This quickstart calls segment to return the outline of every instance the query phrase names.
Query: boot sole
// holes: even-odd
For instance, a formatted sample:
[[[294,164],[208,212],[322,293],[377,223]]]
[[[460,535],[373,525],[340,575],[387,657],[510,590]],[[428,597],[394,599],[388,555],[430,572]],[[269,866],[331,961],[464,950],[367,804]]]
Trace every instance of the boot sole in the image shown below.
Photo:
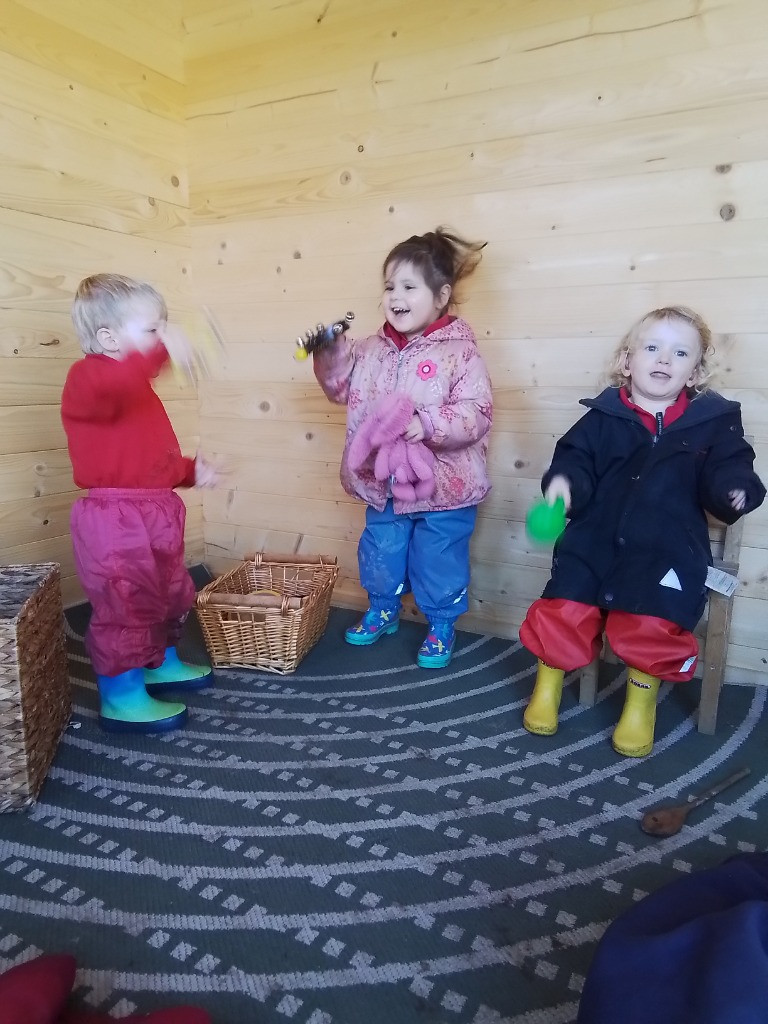
[[[148,693],[152,695],[173,691],[180,692],[192,691],[204,688],[212,685],[214,672],[210,671],[204,676],[186,680],[154,682],[147,681],[145,676],[145,686]]]
[[[355,646],[368,646],[373,644],[379,640],[383,635],[391,635],[397,632],[399,628],[399,621],[398,621],[372,634],[356,634],[345,633],[345,641],[349,644]]]
[[[417,665],[422,668],[427,669],[443,668],[449,664],[452,658],[453,648],[446,655],[430,656],[417,655]]]
[[[555,735],[558,728],[557,723],[554,728],[548,727],[534,726],[527,723],[524,718],[523,724],[526,731],[534,735],[549,736]]]
[[[638,758],[644,757],[651,753],[653,746],[653,742],[643,747],[632,749],[622,748],[612,741],[612,746],[615,752],[623,756]]]
[[[187,709],[177,715],[151,722],[136,722],[99,716],[99,725],[103,731],[115,733],[154,734],[169,731],[183,727],[186,723],[188,715]]]

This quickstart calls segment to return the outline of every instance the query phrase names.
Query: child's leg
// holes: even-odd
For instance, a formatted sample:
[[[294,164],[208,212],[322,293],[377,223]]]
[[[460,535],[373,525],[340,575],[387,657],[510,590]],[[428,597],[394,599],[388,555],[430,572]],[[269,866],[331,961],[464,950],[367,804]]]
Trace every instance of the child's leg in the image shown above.
[[[600,653],[605,613],[597,607],[563,599],[539,599],[530,607],[520,630],[521,643],[539,658],[535,687],[524,715],[524,726],[531,734],[552,735],[557,731],[564,673],[589,664]]]
[[[407,571],[408,553],[413,527],[410,517],[395,514],[391,499],[381,512],[369,506],[366,511],[366,525],[358,545],[358,562],[361,586],[368,592],[369,607],[362,619],[345,633],[345,641],[356,646],[371,645],[383,635],[395,633],[399,627],[399,614],[402,594],[408,590]]]
[[[159,576],[145,524],[149,514],[137,501],[127,497],[98,494],[80,500],[73,506],[71,522],[73,543],[78,574],[93,609],[86,637],[86,644],[98,681],[102,710],[101,723],[107,728],[121,722],[133,731],[156,731],[181,725],[186,715],[185,705],[154,700],[147,694],[143,680],[143,665],[162,659],[165,639],[163,595],[158,585]]]
[[[455,620],[468,609],[467,593],[470,580],[469,543],[476,523],[477,507],[471,506],[455,510],[426,512],[413,514],[414,529],[408,559],[408,572],[416,603],[427,619],[429,624],[426,637],[417,655],[417,663],[424,668],[442,668],[450,662],[455,641]]]
[[[698,643],[690,632],[665,619],[622,612],[610,612],[607,619],[606,634],[613,651],[628,665],[626,698],[623,711],[612,737],[614,749],[623,756],[642,757],[650,753],[653,747],[657,697],[661,678],[674,682],[688,681],[693,675],[698,657]]]
[[[169,492],[162,502],[165,512],[165,520],[159,520],[156,525],[159,532],[152,539],[166,602],[165,641],[162,661],[145,669],[144,678],[149,693],[158,694],[170,690],[191,690],[210,685],[212,678],[210,665],[189,664],[180,660],[176,649],[187,617],[195,602],[195,585],[184,563],[184,532],[186,509],[182,500],[175,492]]]

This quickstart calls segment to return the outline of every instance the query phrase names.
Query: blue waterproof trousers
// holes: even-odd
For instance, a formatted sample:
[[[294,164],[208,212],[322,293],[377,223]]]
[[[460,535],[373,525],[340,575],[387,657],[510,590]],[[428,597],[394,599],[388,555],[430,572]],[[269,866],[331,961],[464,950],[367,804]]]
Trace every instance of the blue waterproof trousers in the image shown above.
[[[358,544],[358,560],[361,585],[367,590],[371,609],[399,612],[401,595],[411,591],[420,610],[431,623],[453,621],[468,609],[467,590],[470,578],[469,544],[477,516],[477,506],[445,511],[432,511],[396,514],[390,499],[382,512],[368,506],[366,513],[366,525]]]

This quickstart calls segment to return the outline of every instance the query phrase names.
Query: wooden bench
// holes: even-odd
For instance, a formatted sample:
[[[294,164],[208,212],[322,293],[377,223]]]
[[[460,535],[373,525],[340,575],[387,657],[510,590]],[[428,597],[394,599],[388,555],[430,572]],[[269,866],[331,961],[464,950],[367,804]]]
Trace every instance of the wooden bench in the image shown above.
[[[715,733],[719,700],[725,673],[732,612],[733,598],[709,589],[705,613],[695,632],[700,644],[699,666],[702,670],[701,696],[698,712],[698,731],[710,735]],[[710,527],[714,567],[738,577],[744,517],[729,526],[710,518]],[[579,702],[591,706],[596,702],[600,657],[581,670],[579,688]],[[617,662],[606,641],[602,655],[603,661]]]

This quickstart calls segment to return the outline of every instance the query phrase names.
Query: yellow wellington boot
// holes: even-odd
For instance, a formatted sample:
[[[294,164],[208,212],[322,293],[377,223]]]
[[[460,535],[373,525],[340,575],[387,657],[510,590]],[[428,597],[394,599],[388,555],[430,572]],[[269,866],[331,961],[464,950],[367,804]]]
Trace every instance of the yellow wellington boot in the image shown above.
[[[523,724],[528,732],[540,735],[554,735],[558,727],[558,714],[562,693],[564,671],[550,666],[539,660],[537,676],[534,689],[524,715]]]
[[[653,746],[657,698],[660,683],[659,679],[633,668],[628,668],[625,704],[619,721],[613,733],[612,742],[614,748],[618,753],[628,757],[644,757],[650,753]]]

